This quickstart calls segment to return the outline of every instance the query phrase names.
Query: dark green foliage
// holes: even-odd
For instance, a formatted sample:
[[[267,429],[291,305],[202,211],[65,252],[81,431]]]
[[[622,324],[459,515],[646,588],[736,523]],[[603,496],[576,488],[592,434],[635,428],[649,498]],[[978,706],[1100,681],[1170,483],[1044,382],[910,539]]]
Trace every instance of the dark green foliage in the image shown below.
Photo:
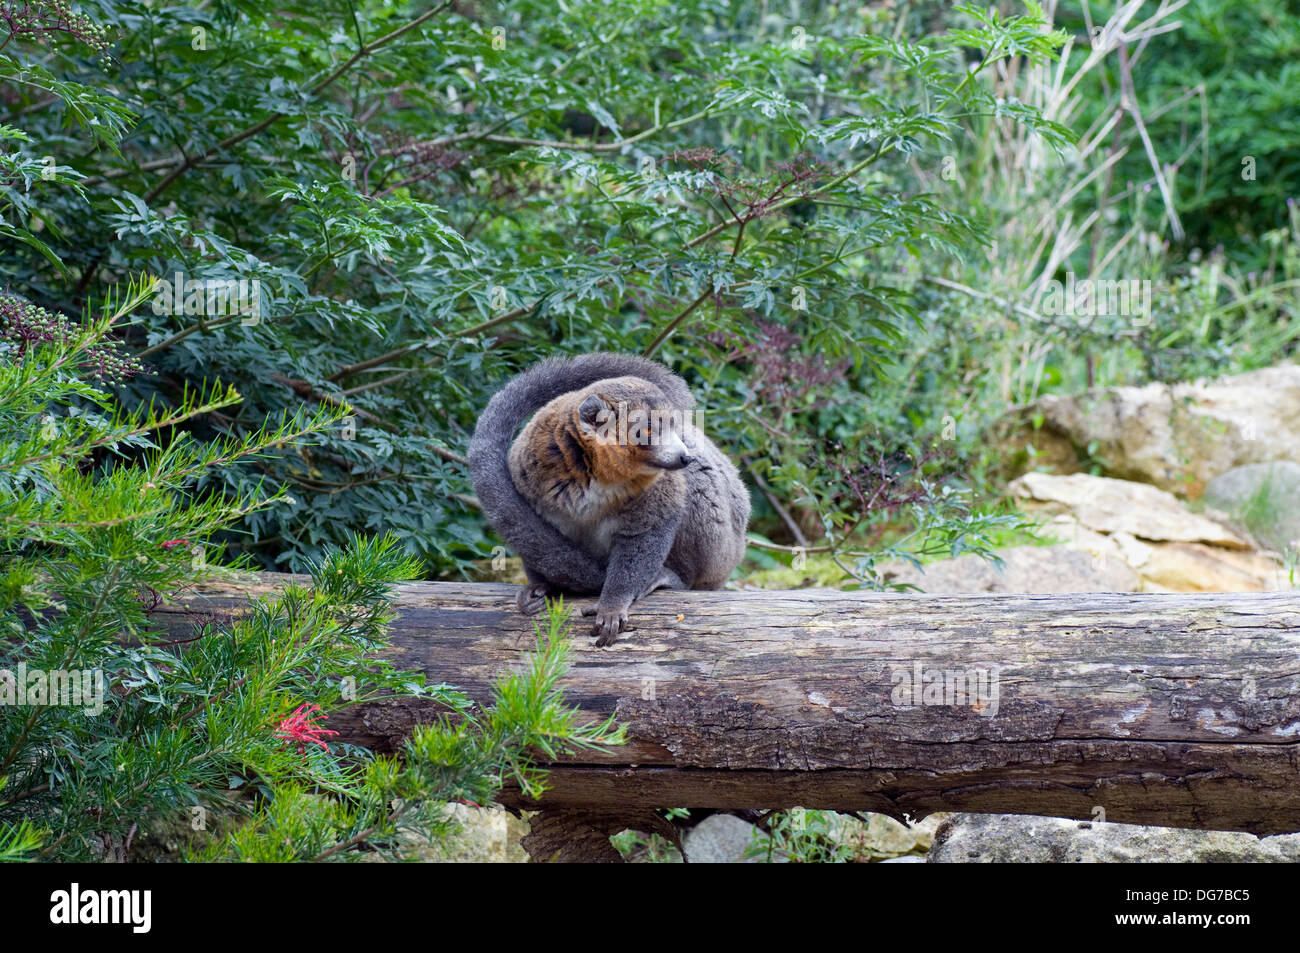
[[[116,2],[85,7],[113,40],[106,66],[75,36],[16,36],[0,54],[0,71],[30,76],[4,103],[12,129],[4,226],[28,241],[13,248],[12,288],[54,312],[142,270],[169,283],[121,329],[127,348],[148,368],[125,388],[128,404],[176,405],[185,386],[219,380],[236,384],[242,400],[186,424],[200,442],[242,437],[276,416],[319,406],[346,410],[339,426],[215,472],[197,486],[237,497],[253,484],[287,492],[278,506],[248,513],[224,545],[267,566],[297,569],[352,533],[390,532],[438,573],[459,570],[492,547],[469,496],[461,456],[480,407],[510,372],[546,355],[600,348],[655,353],[690,374],[719,437],[781,481],[763,426],[735,412],[754,370],[744,359],[724,366],[710,335],[723,330],[752,340],[766,323],[787,328],[798,351],[848,365],[812,397],[838,406],[837,439],[863,438],[867,390],[904,344],[917,314],[908,290],[882,276],[915,255],[949,257],[984,240],[981,225],[929,193],[912,169],[960,146],[963,116],[1004,116],[1030,125],[1058,145],[1067,133],[1019,104],[996,99],[966,66],[963,50],[978,49],[981,72],[1009,57],[1048,60],[1059,43],[1032,5],[1027,16],[1003,17],[963,7],[963,29],[947,37],[907,40],[880,13],[815,6],[793,16],[733,4],[631,1],[569,5],[214,4],[202,7]],[[230,307],[210,297],[213,282],[249,292]],[[829,517],[856,504],[846,497],[825,500]],[[781,529],[770,509],[756,529]],[[806,458],[807,433],[789,450]],[[205,280],[208,298],[182,284]]]
[[[1133,65],[1135,86],[1157,155],[1173,168],[1178,211],[1187,234],[1186,247],[1208,249],[1223,246],[1232,260],[1248,268],[1263,269],[1271,254],[1265,233],[1289,227],[1287,201],[1300,199],[1300,4],[1293,0],[1192,0],[1176,13],[1181,29],[1153,38]],[[1141,149],[1134,148],[1116,168],[1120,181],[1147,181],[1150,166]],[[1151,222],[1159,222],[1160,203],[1149,203]],[[1094,10],[1094,17],[1103,16],[1115,4],[1104,4]]]

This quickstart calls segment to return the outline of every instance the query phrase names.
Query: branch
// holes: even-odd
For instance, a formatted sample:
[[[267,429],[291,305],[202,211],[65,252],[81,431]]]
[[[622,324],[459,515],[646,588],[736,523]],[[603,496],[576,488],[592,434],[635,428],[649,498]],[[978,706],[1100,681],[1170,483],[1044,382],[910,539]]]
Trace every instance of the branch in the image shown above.
[[[689,305],[675,316],[664,328],[644,351],[643,356],[648,358],[653,356],[656,351],[684,320],[688,316],[707,298],[715,293],[710,285],[703,293]]]
[[[521,147],[533,147],[580,152],[616,152],[663,131],[680,127],[708,117],[712,111],[707,108],[681,119],[654,125],[632,136],[609,143],[583,142],[571,142],[499,135],[487,130],[465,132],[430,140],[419,141],[382,150],[379,155],[397,155],[429,148],[437,148],[469,140],[474,140]]]

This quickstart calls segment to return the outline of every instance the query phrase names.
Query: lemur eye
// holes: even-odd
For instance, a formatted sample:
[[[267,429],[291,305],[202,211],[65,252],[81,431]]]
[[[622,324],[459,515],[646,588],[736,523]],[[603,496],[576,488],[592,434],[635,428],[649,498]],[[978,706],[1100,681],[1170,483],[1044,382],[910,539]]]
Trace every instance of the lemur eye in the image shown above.
[[[630,442],[636,445],[643,445],[646,441],[646,415],[644,410],[634,410],[628,414],[628,437]]]
[[[678,431],[678,423],[674,413],[671,408],[661,408],[655,410],[652,415],[651,428],[652,433],[659,439],[665,439]]]

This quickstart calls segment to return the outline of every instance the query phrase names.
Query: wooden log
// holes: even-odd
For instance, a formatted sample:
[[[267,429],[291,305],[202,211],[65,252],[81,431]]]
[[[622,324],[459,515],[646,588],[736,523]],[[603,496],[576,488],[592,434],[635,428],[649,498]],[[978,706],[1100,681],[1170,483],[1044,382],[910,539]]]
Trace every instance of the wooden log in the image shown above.
[[[673,806],[727,809],[805,807],[922,816],[937,811],[1034,814],[1163,826],[1249,831],[1260,835],[1300,830],[1300,593],[935,596],[800,590],[654,594],[632,609],[634,630],[606,650],[592,646],[582,619],[576,624],[572,665],[563,685],[570,700],[595,720],[612,714],[628,726],[629,744],[552,763],[545,805],[598,815]],[[515,611],[515,586],[412,582],[398,587],[388,660],[486,701],[491,680],[516,667],[535,642],[534,624]],[[332,716],[342,740],[390,750],[431,711],[427,703],[391,699]],[[160,612],[174,626],[184,626],[187,612],[229,612],[293,577],[266,573],[245,583],[205,585]],[[918,676],[929,693],[915,698],[907,690]],[[957,697],[958,675],[967,680],[967,698]],[[531,807],[512,792],[505,803]]]

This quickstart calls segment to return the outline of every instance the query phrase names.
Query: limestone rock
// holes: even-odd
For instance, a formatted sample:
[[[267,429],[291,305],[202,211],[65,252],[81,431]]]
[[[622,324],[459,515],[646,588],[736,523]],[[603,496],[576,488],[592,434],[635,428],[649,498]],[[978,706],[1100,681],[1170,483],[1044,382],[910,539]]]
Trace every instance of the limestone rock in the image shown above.
[[[1001,568],[981,557],[971,554],[927,564],[920,570],[906,563],[894,563],[883,568],[883,574],[887,580],[915,585],[922,591],[934,593],[1031,593],[1066,592],[1131,592],[1140,590],[1140,578],[1116,553],[1110,558],[1095,558],[1080,547],[1060,546],[1020,546],[997,551],[1004,564]]]
[[[727,814],[715,814],[706,818],[690,830],[683,839],[686,856],[691,863],[758,863],[760,858],[745,855],[751,845],[764,842],[769,837],[749,823],[733,815]],[[777,858],[779,863],[786,858]]]
[[[1031,816],[955,814],[940,827],[928,856],[928,863],[1001,863],[1188,862],[1265,862],[1294,863],[1300,860],[1300,834],[1278,835],[1260,839],[1248,833],[1176,829],[1112,823],[1092,823],[1073,820]]]
[[[1225,512],[1247,527],[1262,544],[1276,552],[1300,548],[1300,465],[1288,460],[1237,467],[1212,479],[1205,488],[1204,501]]]
[[[1170,493],[1145,484],[1084,474],[1062,475],[1029,472],[1010,485],[1011,493],[1023,500],[1026,511],[1053,514],[1068,512],[1084,527],[1105,534],[1123,533],[1147,541],[1202,543],[1233,549],[1250,549],[1249,541],[1226,526],[1191,512]]]
[[[403,856],[427,862],[486,863],[528,863],[528,855],[519,844],[528,829],[525,821],[518,819],[501,807],[486,808],[454,803],[446,806],[447,815],[458,827],[442,842],[432,844],[407,832],[400,832],[399,837]]]
[[[1191,511],[1169,493],[1144,484],[1079,474],[1064,476],[1033,473],[1014,481],[1010,489],[1028,513],[1048,516],[1042,532],[1066,546],[1087,553],[1099,573],[1113,563],[1129,567],[1139,580],[1138,590],[1152,592],[1217,592],[1262,591],[1290,588],[1289,576],[1278,562],[1249,548],[1249,539],[1220,521]]]
[[[949,814],[941,813],[931,815],[909,826],[883,814],[866,813],[863,820],[841,814],[831,814],[830,834],[835,841],[848,849],[855,860],[897,860],[913,856],[919,861],[925,859],[917,853],[928,850],[938,829]]]
[[[1016,414],[1021,426],[1014,440],[1033,446],[1038,454],[1028,465],[1052,464],[1061,473],[1079,469],[1084,453],[1101,463],[1109,476],[1148,483],[1196,499],[1210,480],[1238,466],[1282,460],[1300,463],[1300,366],[1284,365],[1208,382],[1098,389],[1079,396],[1046,395]],[[1037,431],[1026,422],[1041,419]]]

